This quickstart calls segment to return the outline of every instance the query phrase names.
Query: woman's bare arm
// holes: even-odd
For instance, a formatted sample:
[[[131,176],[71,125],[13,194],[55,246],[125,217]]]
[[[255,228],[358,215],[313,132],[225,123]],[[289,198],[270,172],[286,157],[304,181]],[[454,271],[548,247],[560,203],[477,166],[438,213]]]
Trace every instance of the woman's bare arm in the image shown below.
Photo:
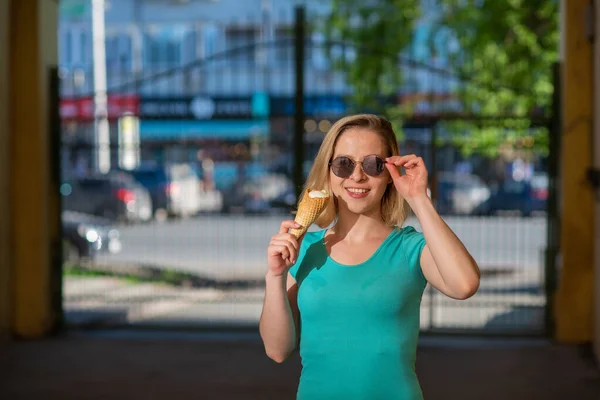
[[[266,285],[265,296],[259,326],[260,334],[264,344],[267,355],[276,362],[281,363],[287,359],[293,352],[297,346],[299,335],[299,313],[297,305],[297,295],[298,289],[296,281],[290,274],[279,276],[275,276],[269,272],[266,274]]]
[[[434,208],[429,198],[424,197],[419,199],[414,199],[411,205],[421,225],[427,243],[422,252],[420,262],[423,273],[428,282],[449,297],[461,300],[471,297],[478,289],[480,281],[480,272],[476,262],[459,239],[443,220]]]

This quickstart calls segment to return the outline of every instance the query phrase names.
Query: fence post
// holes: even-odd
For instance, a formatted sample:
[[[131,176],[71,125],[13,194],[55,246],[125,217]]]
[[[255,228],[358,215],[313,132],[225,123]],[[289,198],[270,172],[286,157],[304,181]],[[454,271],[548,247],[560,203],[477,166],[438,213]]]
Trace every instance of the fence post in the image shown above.
[[[304,180],[303,166],[304,156],[304,68],[305,24],[305,10],[303,6],[298,6],[295,10],[295,65],[294,69],[295,79],[295,102],[294,125],[294,138],[293,142],[294,156],[294,170],[293,177],[296,190],[296,199],[300,196]]]
[[[438,126],[439,122],[436,120],[430,130],[430,163],[429,170],[431,197],[432,202],[436,207],[438,206],[437,201],[438,200],[437,193],[437,150],[436,146],[438,134]],[[432,285],[428,285],[428,294],[430,307],[429,308],[429,331],[435,331],[435,304],[436,291]]]
[[[554,336],[554,297],[557,285],[557,281],[556,258],[558,254],[559,240],[558,191],[558,178],[560,154],[561,124],[561,96],[560,61],[553,64],[553,91],[551,115],[548,132],[549,140],[548,175],[549,179],[548,188],[547,219],[547,243],[544,256],[544,260],[545,280],[544,285],[546,300],[544,315],[545,332],[547,336]]]
[[[438,129],[439,122],[436,121],[431,128],[430,141],[430,161],[429,172],[431,191],[431,198],[434,204],[437,206],[438,195],[437,168],[437,150],[436,146],[438,139]]]
[[[58,67],[54,66],[48,69],[49,79],[49,101],[50,147],[50,170],[49,217],[49,222],[51,246],[50,253],[50,265],[51,305],[53,318],[51,329],[52,333],[57,333],[64,325],[63,292],[63,240],[62,217],[62,197],[60,192],[61,178],[61,131],[60,108],[60,95]]]

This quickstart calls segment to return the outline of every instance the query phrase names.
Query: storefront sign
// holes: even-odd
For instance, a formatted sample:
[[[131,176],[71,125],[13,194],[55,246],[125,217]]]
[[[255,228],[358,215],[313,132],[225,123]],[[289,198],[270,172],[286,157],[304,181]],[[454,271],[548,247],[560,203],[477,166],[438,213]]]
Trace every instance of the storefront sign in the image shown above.
[[[345,99],[340,95],[311,95],[304,98],[304,113],[308,116],[323,116],[330,117],[341,116],[347,113],[349,108]],[[292,96],[271,96],[270,103],[271,115],[276,116],[290,116],[294,115],[295,109],[295,98]]]
[[[239,97],[212,97],[206,96],[184,97],[143,97],[140,106],[140,117],[147,119],[180,119],[201,120],[224,119],[250,119],[268,116],[268,102],[264,101],[261,95],[257,94],[253,96]]]
[[[62,120],[87,121],[94,121],[94,99],[88,95],[88,97],[72,98],[62,98],[60,101],[60,115]],[[108,120],[115,120],[126,114],[130,114],[137,115],[139,111],[139,99],[137,95],[125,94],[110,94],[107,96]]]

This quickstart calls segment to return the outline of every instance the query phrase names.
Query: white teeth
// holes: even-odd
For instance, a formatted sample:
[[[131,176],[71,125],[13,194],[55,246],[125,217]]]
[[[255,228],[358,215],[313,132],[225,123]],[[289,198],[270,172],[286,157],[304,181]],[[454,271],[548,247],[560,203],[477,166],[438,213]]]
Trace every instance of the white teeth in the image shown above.
[[[363,189],[347,188],[347,190],[353,193],[360,194],[368,192],[368,189]]]

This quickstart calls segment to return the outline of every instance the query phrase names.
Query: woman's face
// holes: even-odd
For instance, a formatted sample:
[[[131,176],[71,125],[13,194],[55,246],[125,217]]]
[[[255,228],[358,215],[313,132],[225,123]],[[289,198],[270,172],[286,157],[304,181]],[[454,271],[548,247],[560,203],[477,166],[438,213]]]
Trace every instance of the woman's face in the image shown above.
[[[330,168],[330,180],[332,191],[336,198],[340,208],[345,208],[355,214],[371,214],[375,212],[380,212],[381,200],[391,179],[388,171],[381,162],[385,163],[385,158],[389,156],[383,138],[378,134],[368,129],[362,128],[350,128],[338,138],[332,158],[333,164]],[[351,171],[352,161],[354,162],[354,169],[348,177],[340,177],[334,171]],[[381,174],[373,176],[373,172],[381,170]],[[366,174],[363,168],[372,174]],[[372,156],[379,156],[378,160]]]

